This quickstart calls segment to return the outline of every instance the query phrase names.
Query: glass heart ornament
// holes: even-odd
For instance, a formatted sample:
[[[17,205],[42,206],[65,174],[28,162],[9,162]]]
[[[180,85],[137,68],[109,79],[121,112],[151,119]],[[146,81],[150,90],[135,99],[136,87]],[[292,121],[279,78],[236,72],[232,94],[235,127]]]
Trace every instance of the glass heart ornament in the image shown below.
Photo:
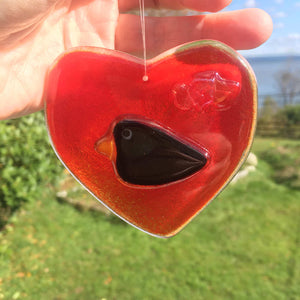
[[[147,78],[144,77],[144,60],[125,53],[101,48],[86,47],[76,48],[63,53],[54,63],[48,73],[44,95],[46,120],[51,143],[60,160],[71,173],[85,188],[114,213],[130,224],[152,235],[159,237],[169,237],[175,235],[201,211],[231,180],[247,157],[252,141],[255,129],[257,104],[257,87],[254,73],[244,58],[228,46],[216,41],[204,40],[181,45],[147,61]]]

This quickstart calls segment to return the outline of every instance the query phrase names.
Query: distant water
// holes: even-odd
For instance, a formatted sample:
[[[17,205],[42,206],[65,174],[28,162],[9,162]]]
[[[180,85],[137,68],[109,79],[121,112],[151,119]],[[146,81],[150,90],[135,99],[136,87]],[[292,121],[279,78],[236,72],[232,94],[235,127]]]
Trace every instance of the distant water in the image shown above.
[[[287,70],[300,73],[300,56],[281,56],[277,57],[256,57],[246,58],[252,67],[256,75],[258,86],[259,104],[261,105],[263,103],[263,99],[268,95],[273,96],[273,98],[279,102],[282,100],[279,94],[282,93],[281,92],[276,81],[276,75],[283,71]],[[300,101],[299,97],[295,100],[298,102]]]

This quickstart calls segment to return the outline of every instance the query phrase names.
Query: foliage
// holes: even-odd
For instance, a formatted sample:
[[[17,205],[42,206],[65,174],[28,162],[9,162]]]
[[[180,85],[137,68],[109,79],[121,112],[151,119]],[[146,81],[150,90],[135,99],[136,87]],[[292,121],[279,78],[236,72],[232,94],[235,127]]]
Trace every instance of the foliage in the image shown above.
[[[272,173],[272,177],[276,183],[283,184],[287,185],[290,188],[296,189],[300,189],[300,160],[299,156],[300,150],[300,144],[292,145],[286,144],[288,145],[282,145],[263,151],[260,155],[261,158],[268,163],[269,163],[272,168],[273,172]]]
[[[283,137],[288,137],[298,139],[300,138],[300,105],[289,105],[291,106],[286,106],[279,110],[277,114],[276,113],[276,118],[281,125],[282,123],[282,127],[280,131],[280,136]]]
[[[277,82],[280,92],[283,98],[284,104],[285,105],[291,105],[294,103],[294,99],[296,95],[300,93],[300,78],[297,72],[292,72],[289,70],[285,70],[281,72],[277,74],[276,74],[275,78]]]
[[[266,123],[272,121],[279,109],[276,101],[270,96],[266,96],[264,100],[263,105],[259,113],[261,120],[261,121]]]
[[[44,122],[42,113],[38,113],[19,119],[0,122],[0,216],[0,227],[8,215],[16,210],[25,202],[31,201],[39,197],[47,184],[54,184],[62,169],[50,146]]]
[[[283,122],[287,125],[299,125],[300,123],[300,105],[291,105],[283,107],[279,112],[278,110],[277,117],[278,119]]]
[[[257,127],[257,133],[259,136],[270,137],[280,137],[285,138],[300,139],[300,105],[288,105],[284,107],[279,109],[275,101],[270,97],[266,97],[263,105],[260,111]]]

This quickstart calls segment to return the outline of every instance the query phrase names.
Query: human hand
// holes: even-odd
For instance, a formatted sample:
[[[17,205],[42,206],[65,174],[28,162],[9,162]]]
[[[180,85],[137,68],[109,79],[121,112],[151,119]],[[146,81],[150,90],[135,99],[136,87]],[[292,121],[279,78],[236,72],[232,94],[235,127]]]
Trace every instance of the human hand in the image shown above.
[[[125,13],[129,10],[138,8],[139,4],[138,0],[33,0],[29,1],[1,0],[0,7],[0,119],[19,117],[39,110],[43,108],[43,93],[45,76],[48,68],[57,56],[69,48],[79,46],[94,46],[110,48],[138,55],[142,54],[142,46],[140,17]],[[147,18],[146,22],[147,50],[151,57],[172,47],[185,42],[202,39],[214,39],[219,40],[237,49],[248,49],[256,47],[266,41],[272,32],[272,21],[266,13],[258,9],[246,9],[238,11],[185,17]],[[145,0],[146,7],[180,9],[186,8],[199,11],[216,12],[227,6],[231,0]]]

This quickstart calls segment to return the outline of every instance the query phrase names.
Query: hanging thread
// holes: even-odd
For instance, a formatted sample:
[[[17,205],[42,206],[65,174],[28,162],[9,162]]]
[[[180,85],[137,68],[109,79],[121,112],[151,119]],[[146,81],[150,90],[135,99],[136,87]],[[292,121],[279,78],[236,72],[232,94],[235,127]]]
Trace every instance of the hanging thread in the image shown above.
[[[145,4],[144,0],[139,0],[140,12],[141,25],[143,48],[144,69],[144,71],[143,81],[148,81],[147,68],[147,59],[146,40],[146,33],[145,14]]]

